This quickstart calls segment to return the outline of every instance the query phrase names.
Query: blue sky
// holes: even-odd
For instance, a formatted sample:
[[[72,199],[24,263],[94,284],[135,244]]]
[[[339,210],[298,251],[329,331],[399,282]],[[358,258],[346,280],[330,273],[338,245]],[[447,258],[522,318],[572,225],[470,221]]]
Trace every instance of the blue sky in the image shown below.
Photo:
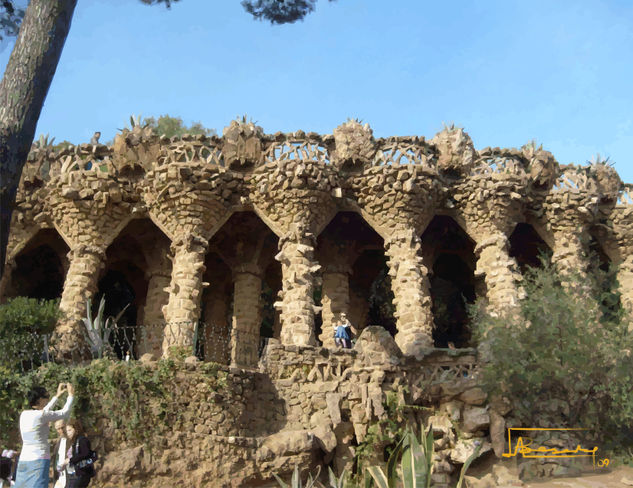
[[[633,2],[627,0],[481,1],[359,0],[318,1],[317,10],[302,22],[278,27],[251,19],[236,0],[182,0],[169,10],[162,6],[146,6],[135,0],[79,0],[67,42],[38,125],[37,134],[48,133],[58,141],[87,142],[95,130],[102,131],[102,142],[113,138],[117,128],[127,125],[130,114],[180,116],[188,123],[199,121],[220,133],[232,118],[246,114],[269,132],[299,130],[328,133],[351,116],[370,123],[376,137],[395,135],[419,135],[430,138],[446,123],[453,122],[468,131],[478,149],[487,146],[518,147],[534,138],[563,163],[584,163],[598,153],[611,158],[624,181],[633,183]],[[13,43],[5,41],[0,57],[0,68],[4,71]]]

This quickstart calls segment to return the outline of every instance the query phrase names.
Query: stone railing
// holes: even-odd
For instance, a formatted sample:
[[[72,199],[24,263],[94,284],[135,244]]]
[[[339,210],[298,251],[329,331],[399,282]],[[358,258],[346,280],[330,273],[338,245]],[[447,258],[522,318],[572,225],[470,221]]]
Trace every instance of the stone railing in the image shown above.
[[[29,155],[23,171],[23,178],[27,180],[39,179],[43,181],[48,181],[53,177],[73,172],[114,173],[115,169],[111,161],[112,149],[104,145],[95,145],[84,144],[77,146],[71,145],[59,151],[46,148],[33,150]]]
[[[566,166],[561,166],[559,175],[554,184],[552,191],[558,192],[562,191],[575,193],[581,191],[586,191],[595,188],[595,182],[588,174],[586,168],[571,165]]]
[[[328,164],[340,157],[353,159],[354,150],[364,151],[356,165],[378,168],[385,166],[415,165],[432,174],[437,174],[439,161],[446,151],[456,151],[415,136],[382,138],[374,140],[368,134],[361,145],[352,135],[337,135],[331,135],[302,132],[269,134],[257,133],[235,139],[215,136],[190,135],[168,138],[151,135],[141,137],[135,145],[125,139],[122,145],[83,144],[56,150],[51,146],[38,147],[34,145],[24,169],[23,181],[38,185],[62,174],[87,173],[100,176],[104,174],[122,176],[118,171],[138,158],[137,164],[146,168],[169,164],[198,162],[240,170],[267,163],[301,161]],[[476,163],[463,174],[475,177],[501,175],[527,176],[530,169],[526,154],[514,149],[484,148],[479,153]],[[569,165],[560,167],[552,192],[595,192],[599,187],[595,172],[588,167]],[[618,204],[631,205],[632,188],[626,185],[619,193]],[[236,158],[245,161],[235,166],[230,162]],[[460,159],[460,155],[456,152],[453,159]]]
[[[505,154],[497,154],[485,155],[479,158],[471,172],[471,176],[478,175],[487,175],[497,173],[503,173],[524,176],[526,173],[523,162],[521,159],[513,155]]]
[[[396,165],[409,164],[418,165],[430,170],[435,170],[436,166],[436,161],[435,154],[432,148],[425,142],[424,138],[410,137],[393,137],[379,140],[377,144],[377,150],[373,161],[373,165],[378,166],[395,164]]]
[[[434,385],[442,383],[465,381],[476,379],[478,375],[477,364],[477,359],[474,350],[468,349],[463,350],[454,350],[450,351],[438,350],[427,356],[421,361],[419,378],[416,381],[417,385],[421,387],[428,385]]]
[[[173,163],[181,163],[200,162],[220,166],[224,166],[224,161],[222,151],[222,140],[216,137],[196,136],[184,136],[181,138],[172,138],[161,145],[161,153],[157,161],[158,166]]]
[[[312,134],[300,135],[289,134],[283,139],[270,142],[265,150],[264,155],[265,161],[269,163],[279,161],[293,160],[298,161],[312,161],[329,164],[330,160],[329,150],[319,136],[313,138]]]

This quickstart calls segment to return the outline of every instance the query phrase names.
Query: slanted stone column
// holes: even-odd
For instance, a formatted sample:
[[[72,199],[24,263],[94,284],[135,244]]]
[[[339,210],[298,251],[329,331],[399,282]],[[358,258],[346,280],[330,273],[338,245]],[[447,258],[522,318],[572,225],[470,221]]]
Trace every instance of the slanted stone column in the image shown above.
[[[209,292],[205,305],[205,316],[203,317],[205,324],[204,340],[205,360],[228,365],[230,356],[230,345],[228,317],[228,298],[222,287],[214,286]]]
[[[165,319],[162,309],[166,305],[169,298],[168,289],[171,278],[168,272],[156,271],[149,272],[147,278],[148,284],[146,301],[142,314],[142,321],[138,326],[142,329],[137,331],[141,340],[138,345],[138,351],[139,357],[146,353],[151,353],[157,357],[160,357],[164,331]]]
[[[432,330],[432,319],[430,289],[426,268],[419,253],[420,247],[420,238],[412,231],[395,234],[385,242],[391,278],[398,332],[395,338],[396,342],[402,351],[407,355],[420,356],[423,348],[433,347]]]
[[[251,368],[256,366],[258,361],[258,352],[261,322],[261,305],[260,301],[262,286],[261,271],[256,265],[239,265],[233,272],[234,282],[233,316],[231,334],[231,364],[234,366]]]
[[[199,320],[201,299],[203,284],[202,278],[205,268],[204,261],[209,242],[202,237],[190,234],[174,242],[171,247],[173,265],[169,290],[169,302],[162,309],[166,322],[162,351],[164,356],[168,355],[170,348],[175,346],[192,348],[194,339],[195,323]]]
[[[315,345],[316,341],[314,329],[314,306],[313,295],[315,284],[315,274],[320,268],[314,257],[315,239],[313,234],[299,230],[281,238],[279,242],[280,251],[275,257],[282,265],[282,282],[281,301],[274,304],[281,309],[281,327],[280,339],[283,344],[306,345]]]
[[[322,332],[319,338],[322,342],[324,347],[334,347],[333,327],[338,321],[340,317],[340,313],[345,312],[349,316],[349,304],[350,298],[349,291],[349,276],[351,272],[350,266],[346,264],[324,266],[322,288]]]
[[[562,273],[577,272],[583,275],[587,273],[589,265],[585,248],[581,239],[584,230],[581,225],[576,228],[569,228],[565,227],[556,229],[553,231],[555,243],[552,258],[552,262],[558,269]]]
[[[497,315],[504,309],[517,307],[518,303],[518,291],[515,280],[520,276],[515,258],[509,256],[509,245],[507,236],[501,230],[490,228],[482,235],[482,239],[478,241],[475,247],[475,253],[478,257],[474,276],[484,276],[487,290],[487,300],[490,313]]]
[[[629,253],[623,262],[619,266],[617,278],[619,283],[619,290],[621,294],[621,300],[622,304],[631,315],[633,318],[633,253]],[[633,321],[630,326],[633,327]]]
[[[58,356],[68,359],[75,359],[88,356],[89,352],[85,338],[83,320],[87,313],[87,301],[92,299],[97,290],[99,275],[105,264],[105,250],[101,247],[85,245],[81,245],[72,249],[68,255],[70,264],[64,285],[60,306],[60,310],[64,315],[58,324],[54,336],[54,348]],[[93,317],[97,310],[92,310]]]

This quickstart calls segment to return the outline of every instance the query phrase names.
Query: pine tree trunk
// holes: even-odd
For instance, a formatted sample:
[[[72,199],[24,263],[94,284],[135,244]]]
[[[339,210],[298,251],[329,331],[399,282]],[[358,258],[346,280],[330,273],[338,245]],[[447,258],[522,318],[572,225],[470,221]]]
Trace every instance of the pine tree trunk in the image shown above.
[[[69,29],[77,0],[31,0],[29,4],[7,67],[0,85],[0,278],[3,272],[12,211],[21,173],[33,140],[37,123],[49,88],[56,70]]]

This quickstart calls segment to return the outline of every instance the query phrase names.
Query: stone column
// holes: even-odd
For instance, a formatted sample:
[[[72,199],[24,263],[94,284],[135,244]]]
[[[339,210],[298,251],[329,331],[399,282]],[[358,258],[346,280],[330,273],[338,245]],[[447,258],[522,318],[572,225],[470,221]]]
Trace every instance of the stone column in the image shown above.
[[[66,278],[60,304],[60,310],[64,315],[56,327],[54,338],[54,348],[58,356],[68,359],[74,359],[89,356],[89,348],[86,341],[83,320],[87,314],[87,301],[92,299],[97,290],[99,275],[105,264],[105,250],[100,247],[85,245],[81,245],[72,249],[68,255],[70,265]],[[92,310],[93,317],[98,310]]]
[[[239,367],[254,368],[257,364],[261,322],[261,299],[262,282],[260,269],[254,265],[241,265],[234,270],[234,289],[233,312],[231,335],[231,365]]]
[[[617,276],[619,284],[619,290],[621,294],[621,301],[623,306],[631,315],[633,318],[633,253],[627,253],[625,260],[620,263]],[[633,329],[633,321],[629,326]]]
[[[499,229],[489,229],[477,243],[475,247],[475,253],[478,257],[474,276],[484,276],[487,290],[487,301],[490,312],[495,315],[503,309],[516,307],[518,303],[518,292],[515,279],[519,276],[516,260],[508,255],[509,244],[507,236]]]
[[[587,273],[588,269],[588,261],[586,252],[581,237],[584,230],[581,226],[576,229],[570,228],[564,228],[554,229],[554,237],[555,243],[552,258],[552,263],[557,266],[558,270],[564,274],[570,272],[578,272],[583,275]]]
[[[190,235],[173,243],[171,247],[173,265],[169,290],[169,302],[162,309],[166,322],[162,350],[164,356],[168,355],[170,348],[175,346],[189,348],[193,355],[193,348],[195,324],[199,319],[201,298],[203,285],[202,279],[205,268],[204,262],[208,244],[207,240],[199,236]]]
[[[230,349],[229,326],[227,318],[228,314],[228,298],[224,292],[223,287],[215,286],[209,292],[208,298],[206,301],[204,321],[205,321],[204,345],[205,355],[205,360],[216,362],[222,364],[228,364],[230,356]]]
[[[420,356],[422,349],[433,347],[432,330],[432,320],[430,287],[427,275],[427,269],[423,264],[420,254],[420,238],[412,231],[402,233],[393,235],[390,239],[385,242],[394,298],[395,314],[398,332],[395,338],[397,344],[406,355]]]
[[[142,329],[136,331],[140,339],[138,346],[138,353],[139,357],[146,353],[152,353],[155,357],[160,357],[164,331],[165,319],[162,310],[169,298],[167,291],[170,281],[170,274],[158,271],[148,273],[147,279],[148,283],[146,300],[142,313],[142,321],[136,326]]]
[[[348,316],[352,326],[352,331],[357,338],[367,325],[377,325],[375,324],[368,324],[369,316],[369,297],[362,294],[359,290],[355,290],[351,286],[349,296],[349,311]]]
[[[322,293],[322,332],[319,338],[322,342],[324,347],[334,347],[333,326],[339,319],[340,312],[344,312],[349,316],[349,303],[350,299],[349,290],[349,276],[351,272],[349,265],[330,265],[325,267],[323,272]]]
[[[282,327],[280,337],[282,344],[311,345],[316,345],[314,326],[314,306],[313,295],[315,284],[315,274],[320,268],[314,257],[315,241],[313,234],[298,231],[293,235],[288,235],[280,239],[279,244],[281,250],[275,257],[282,265],[282,282],[281,301],[274,304],[281,310],[281,321]]]

